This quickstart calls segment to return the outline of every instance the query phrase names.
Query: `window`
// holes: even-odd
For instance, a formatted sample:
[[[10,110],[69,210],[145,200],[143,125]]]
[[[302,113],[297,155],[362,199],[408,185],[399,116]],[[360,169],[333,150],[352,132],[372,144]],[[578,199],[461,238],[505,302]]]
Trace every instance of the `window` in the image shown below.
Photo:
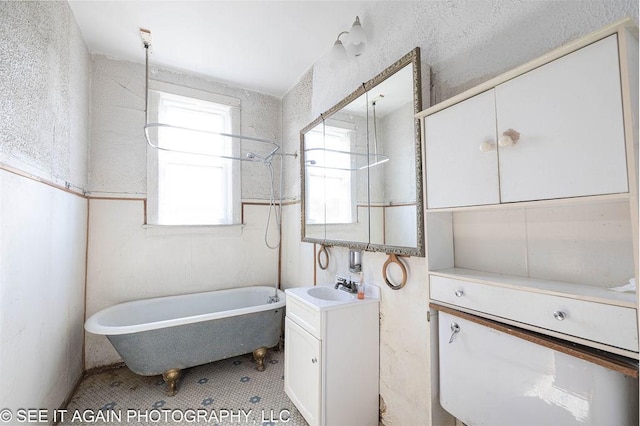
[[[307,173],[306,179],[307,193],[314,195],[307,201],[306,221],[311,224],[324,223],[330,224],[349,223],[355,222],[354,214],[352,178],[351,137],[353,130],[346,129],[335,125],[331,126],[325,123],[323,136],[323,130],[313,130],[305,135],[305,149],[312,149],[305,155],[305,159],[325,167],[306,167]],[[345,187],[351,189],[345,191]]]
[[[238,141],[231,138],[210,133],[226,133],[239,134],[239,100],[196,90],[157,82],[150,82],[149,105],[149,121],[173,125],[184,129],[162,127],[150,129],[150,139],[160,149],[148,148],[148,223],[163,225],[215,225],[240,223],[240,162],[221,157],[239,156],[240,148]]]

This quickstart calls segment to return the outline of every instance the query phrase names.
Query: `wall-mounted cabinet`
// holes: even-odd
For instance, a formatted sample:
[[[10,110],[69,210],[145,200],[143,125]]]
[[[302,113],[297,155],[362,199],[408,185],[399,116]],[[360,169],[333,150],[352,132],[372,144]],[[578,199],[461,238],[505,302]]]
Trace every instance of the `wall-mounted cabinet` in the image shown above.
[[[630,364],[636,385],[630,392],[638,410],[638,292],[620,292],[611,289],[638,280],[638,31],[628,19],[583,38],[422,112],[425,153],[426,244],[430,299],[431,304],[537,333],[541,339],[554,339],[599,352],[596,357],[624,357]],[[432,362],[432,392],[437,395],[438,366]],[[430,329],[437,333],[437,319]]]
[[[617,36],[612,35],[579,50],[498,85],[493,88],[425,118],[425,141],[427,188],[427,209],[468,206],[628,192],[627,175]]]
[[[529,328],[638,359],[637,295],[609,290],[637,278],[638,260],[637,174],[636,170],[637,140],[632,117],[637,117],[637,103],[633,106],[630,83],[637,85],[637,62],[628,56],[628,44],[634,45],[637,54],[637,39],[627,29],[595,36],[534,62],[529,68],[471,92],[446,107],[439,105],[425,111],[424,117],[427,211],[427,248],[432,300],[494,316]],[[595,335],[574,330],[587,324],[579,318],[610,310],[611,325]],[[486,300],[501,300],[490,307],[483,300],[485,292],[498,292]],[[616,341],[614,328],[624,328],[625,335]],[[527,299],[533,310],[530,317],[522,305]],[[541,308],[532,307],[538,299]],[[477,301],[469,299],[479,292]],[[507,139],[500,132],[511,133]]]

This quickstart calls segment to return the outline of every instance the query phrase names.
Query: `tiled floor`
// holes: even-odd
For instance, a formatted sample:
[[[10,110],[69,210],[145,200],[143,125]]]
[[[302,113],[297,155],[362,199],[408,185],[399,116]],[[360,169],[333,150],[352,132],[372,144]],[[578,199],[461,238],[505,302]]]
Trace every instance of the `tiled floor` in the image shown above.
[[[146,377],[136,375],[124,367],[89,376],[84,379],[68,405],[64,420],[59,425],[115,425],[120,424],[143,425],[203,425],[234,426],[239,425],[286,426],[307,426],[306,422],[284,392],[284,352],[270,351],[265,363],[265,372],[257,372],[251,354],[244,355],[185,370],[178,384],[178,393],[171,398],[164,393],[165,385],[161,376]]]

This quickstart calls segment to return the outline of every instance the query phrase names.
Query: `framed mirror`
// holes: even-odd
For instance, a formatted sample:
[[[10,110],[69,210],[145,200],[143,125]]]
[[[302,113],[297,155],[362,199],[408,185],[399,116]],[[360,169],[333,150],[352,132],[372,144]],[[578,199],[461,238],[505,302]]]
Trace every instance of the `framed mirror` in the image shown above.
[[[327,245],[415,256],[424,256],[422,183],[422,163],[420,125],[414,115],[422,109],[419,48],[416,48],[378,75],[364,84],[301,131],[302,221],[302,241]]]

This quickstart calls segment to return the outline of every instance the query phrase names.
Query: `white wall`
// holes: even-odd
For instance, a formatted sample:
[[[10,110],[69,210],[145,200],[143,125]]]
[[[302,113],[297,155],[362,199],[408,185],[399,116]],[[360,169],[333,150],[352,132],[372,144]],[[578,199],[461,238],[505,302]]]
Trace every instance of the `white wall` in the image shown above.
[[[332,70],[327,57],[321,58],[305,76],[283,99],[283,133],[286,141],[320,114],[416,46],[421,48],[422,64],[431,66],[432,74],[431,97],[423,98],[424,107],[444,100],[542,54],[625,16],[638,20],[638,4],[635,0],[617,1],[543,1],[365,2],[359,15],[369,39],[367,51],[338,72]],[[434,425],[450,424],[451,419],[440,417],[441,413],[431,413],[431,397],[427,384],[429,380],[428,351],[431,336],[427,319],[426,267],[424,258],[403,258],[409,270],[409,280],[402,290],[392,291],[383,282],[380,271],[387,256],[377,253],[365,253],[362,258],[366,282],[382,287],[381,303],[380,394],[384,401],[382,421],[387,425],[426,424],[432,416]],[[291,236],[287,241],[283,257],[298,259],[297,263],[286,263],[284,286],[307,285],[312,274],[307,270],[314,263],[312,245],[298,242]],[[329,249],[332,262],[326,272],[317,269],[318,284],[332,282],[335,274],[348,272],[348,249],[334,247]],[[297,199],[300,188],[293,182],[287,184],[288,196]],[[291,214],[285,216],[287,228],[300,219]],[[348,30],[352,17],[345,17],[344,28]],[[299,179],[299,175],[287,172],[288,179]],[[296,114],[287,115],[296,108]]]
[[[0,400],[3,406],[14,411],[19,408],[59,408],[80,378],[83,370],[82,361],[87,202],[81,194],[86,184],[89,95],[89,55],[66,2],[1,2],[0,7],[0,164],[0,376],[4,385],[0,388]],[[73,193],[38,181],[45,180],[70,189]]]
[[[82,363],[87,202],[84,198],[12,173],[0,170],[0,306],[0,370],[5,386],[0,387],[0,400],[4,406],[14,410],[18,408],[59,408],[81,377]]]
[[[288,203],[283,210],[282,265],[282,288],[312,285],[314,278],[314,263],[315,257],[313,245],[309,244],[301,244],[301,225],[300,196],[300,130],[312,121],[310,113],[312,96],[313,78],[312,69],[300,78],[300,80],[284,97],[282,101],[282,148],[284,152],[298,152],[298,158],[286,157],[284,165],[284,196]]]
[[[123,301],[252,285],[275,285],[277,278],[278,250],[269,249],[264,241],[269,209],[268,202],[270,194],[269,175],[266,167],[259,163],[242,162],[242,197],[244,204],[244,224],[236,226],[200,227],[145,227],[146,169],[147,145],[144,138],[144,64],[93,55],[92,113],[89,178],[90,201],[86,312],[88,317],[99,310]],[[241,103],[241,131],[242,135],[281,140],[281,102],[277,98],[233,87],[199,77],[151,66],[150,78],[157,80],[239,98]],[[106,338],[86,333],[86,369],[112,364],[121,360]],[[275,217],[272,213],[269,231],[269,243],[277,243]],[[279,190],[280,159],[274,161],[276,195]],[[243,152],[265,150],[254,143],[243,142]]]

